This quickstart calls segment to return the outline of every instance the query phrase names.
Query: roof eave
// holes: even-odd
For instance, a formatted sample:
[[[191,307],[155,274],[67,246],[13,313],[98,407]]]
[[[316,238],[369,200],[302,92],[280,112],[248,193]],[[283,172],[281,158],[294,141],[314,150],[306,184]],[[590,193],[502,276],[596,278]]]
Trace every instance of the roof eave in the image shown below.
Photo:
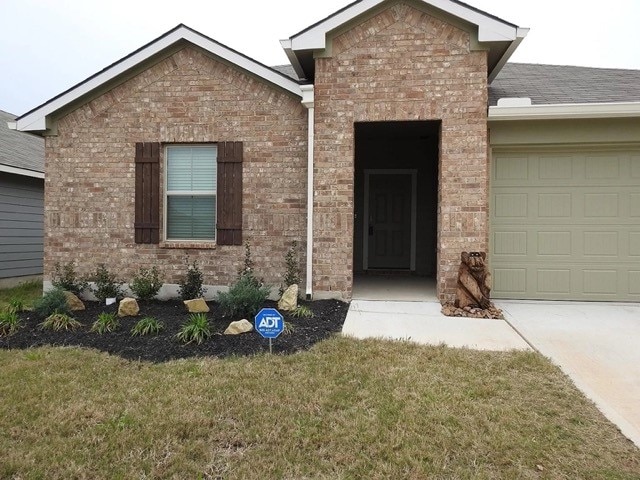
[[[0,164],[0,172],[35,178],[44,179],[44,172],[37,171],[21,168],[3,164]]]
[[[510,43],[505,52],[501,57],[494,67],[490,70],[488,77],[488,82],[490,85],[497,76],[529,32],[531,30],[528,28],[523,28],[517,27],[516,30],[515,39]]]
[[[184,40],[202,48],[210,53],[243,69],[297,96],[302,97],[299,83],[292,79],[230,48],[183,25],[180,25],[128,56],[124,58],[102,71],[24,115],[16,119],[16,129],[21,131],[44,132],[49,128],[47,120],[50,115],[91,92],[103,85],[178,42]]]
[[[491,81],[497,74],[527,33],[529,29],[524,29],[462,3],[449,0],[426,0],[424,3],[478,27],[478,42],[483,43],[489,43],[493,42],[508,43],[505,53],[489,73]],[[381,4],[387,0],[361,0],[353,3],[291,37],[283,47],[300,78],[309,77],[309,72],[302,72],[301,61],[297,54],[308,55],[310,51],[321,51],[327,48],[327,34]],[[296,67],[294,63],[298,64],[300,71]]]
[[[571,104],[557,104],[522,106],[518,107],[494,106],[489,107],[488,121],[501,121],[538,120],[571,119],[619,118],[631,118],[635,117],[640,118],[640,102],[617,102],[613,103],[593,103]]]

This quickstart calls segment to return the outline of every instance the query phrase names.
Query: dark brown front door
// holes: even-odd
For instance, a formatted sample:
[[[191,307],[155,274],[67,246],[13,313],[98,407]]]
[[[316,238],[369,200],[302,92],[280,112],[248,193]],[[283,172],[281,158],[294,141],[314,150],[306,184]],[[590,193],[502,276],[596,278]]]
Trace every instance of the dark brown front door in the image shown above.
[[[412,178],[411,174],[376,174],[372,173],[369,177],[369,218],[368,241],[368,269],[410,269],[411,259],[411,222]]]

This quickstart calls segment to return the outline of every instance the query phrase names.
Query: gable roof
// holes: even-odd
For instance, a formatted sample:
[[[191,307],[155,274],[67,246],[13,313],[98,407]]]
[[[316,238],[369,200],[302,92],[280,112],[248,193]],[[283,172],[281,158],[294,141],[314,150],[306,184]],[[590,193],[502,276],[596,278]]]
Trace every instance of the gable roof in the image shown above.
[[[476,28],[478,41],[488,47],[488,73],[489,81],[493,80],[503,66],[530,30],[518,26],[457,0],[416,0],[421,4],[457,18]],[[281,44],[299,78],[313,80],[315,65],[313,61],[314,52],[324,50],[327,46],[327,37],[329,33],[390,0],[357,0],[320,21],[308,27],[287,39],[281,40]]]
[[[115,81],[132,69],[179,42],[186,41],[261,78],[270,83],[301,97],[300,83],[289,77],[182,24],[179,25],[142,47],[71,88],[32,110],[17,118],[16,129],[23,131],[45,132],[49,127],[48,122],[50,115],[81,98],[108,82]]]
[[[533,105],[569,104],[636,102],[640,102],[640,70],[631,70],[551,65],[519,63],[507,63],[489,87],[489,106],[495,106],[500,98],[527,97],[531,99]]]
[[[8,124],[16,119],[16,116],[7,112],[0,110],[0,171],[10,173],[31,177],[44,178],[44,139],[31,134],[16,131],[9,129]]]

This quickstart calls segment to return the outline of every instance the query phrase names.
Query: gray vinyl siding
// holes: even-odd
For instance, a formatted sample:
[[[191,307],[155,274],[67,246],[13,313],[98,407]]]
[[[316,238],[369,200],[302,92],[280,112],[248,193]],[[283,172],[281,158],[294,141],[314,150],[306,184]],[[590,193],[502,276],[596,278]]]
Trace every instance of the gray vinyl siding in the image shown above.
[[[43,243],[44,191],[43,180],[0,172],[0,279],[33,275],[39,275],[43,273]]]

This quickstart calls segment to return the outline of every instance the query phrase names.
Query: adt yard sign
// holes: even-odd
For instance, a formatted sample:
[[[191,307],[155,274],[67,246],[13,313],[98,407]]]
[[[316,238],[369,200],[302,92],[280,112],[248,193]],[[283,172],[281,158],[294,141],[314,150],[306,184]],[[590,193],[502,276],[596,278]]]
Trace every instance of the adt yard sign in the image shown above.
[[[284,320],[282,315],[274,308],[263,308],[255,317],[255,329],[265,338],[271,339],[276,338],[281,334],[284,329]]]

